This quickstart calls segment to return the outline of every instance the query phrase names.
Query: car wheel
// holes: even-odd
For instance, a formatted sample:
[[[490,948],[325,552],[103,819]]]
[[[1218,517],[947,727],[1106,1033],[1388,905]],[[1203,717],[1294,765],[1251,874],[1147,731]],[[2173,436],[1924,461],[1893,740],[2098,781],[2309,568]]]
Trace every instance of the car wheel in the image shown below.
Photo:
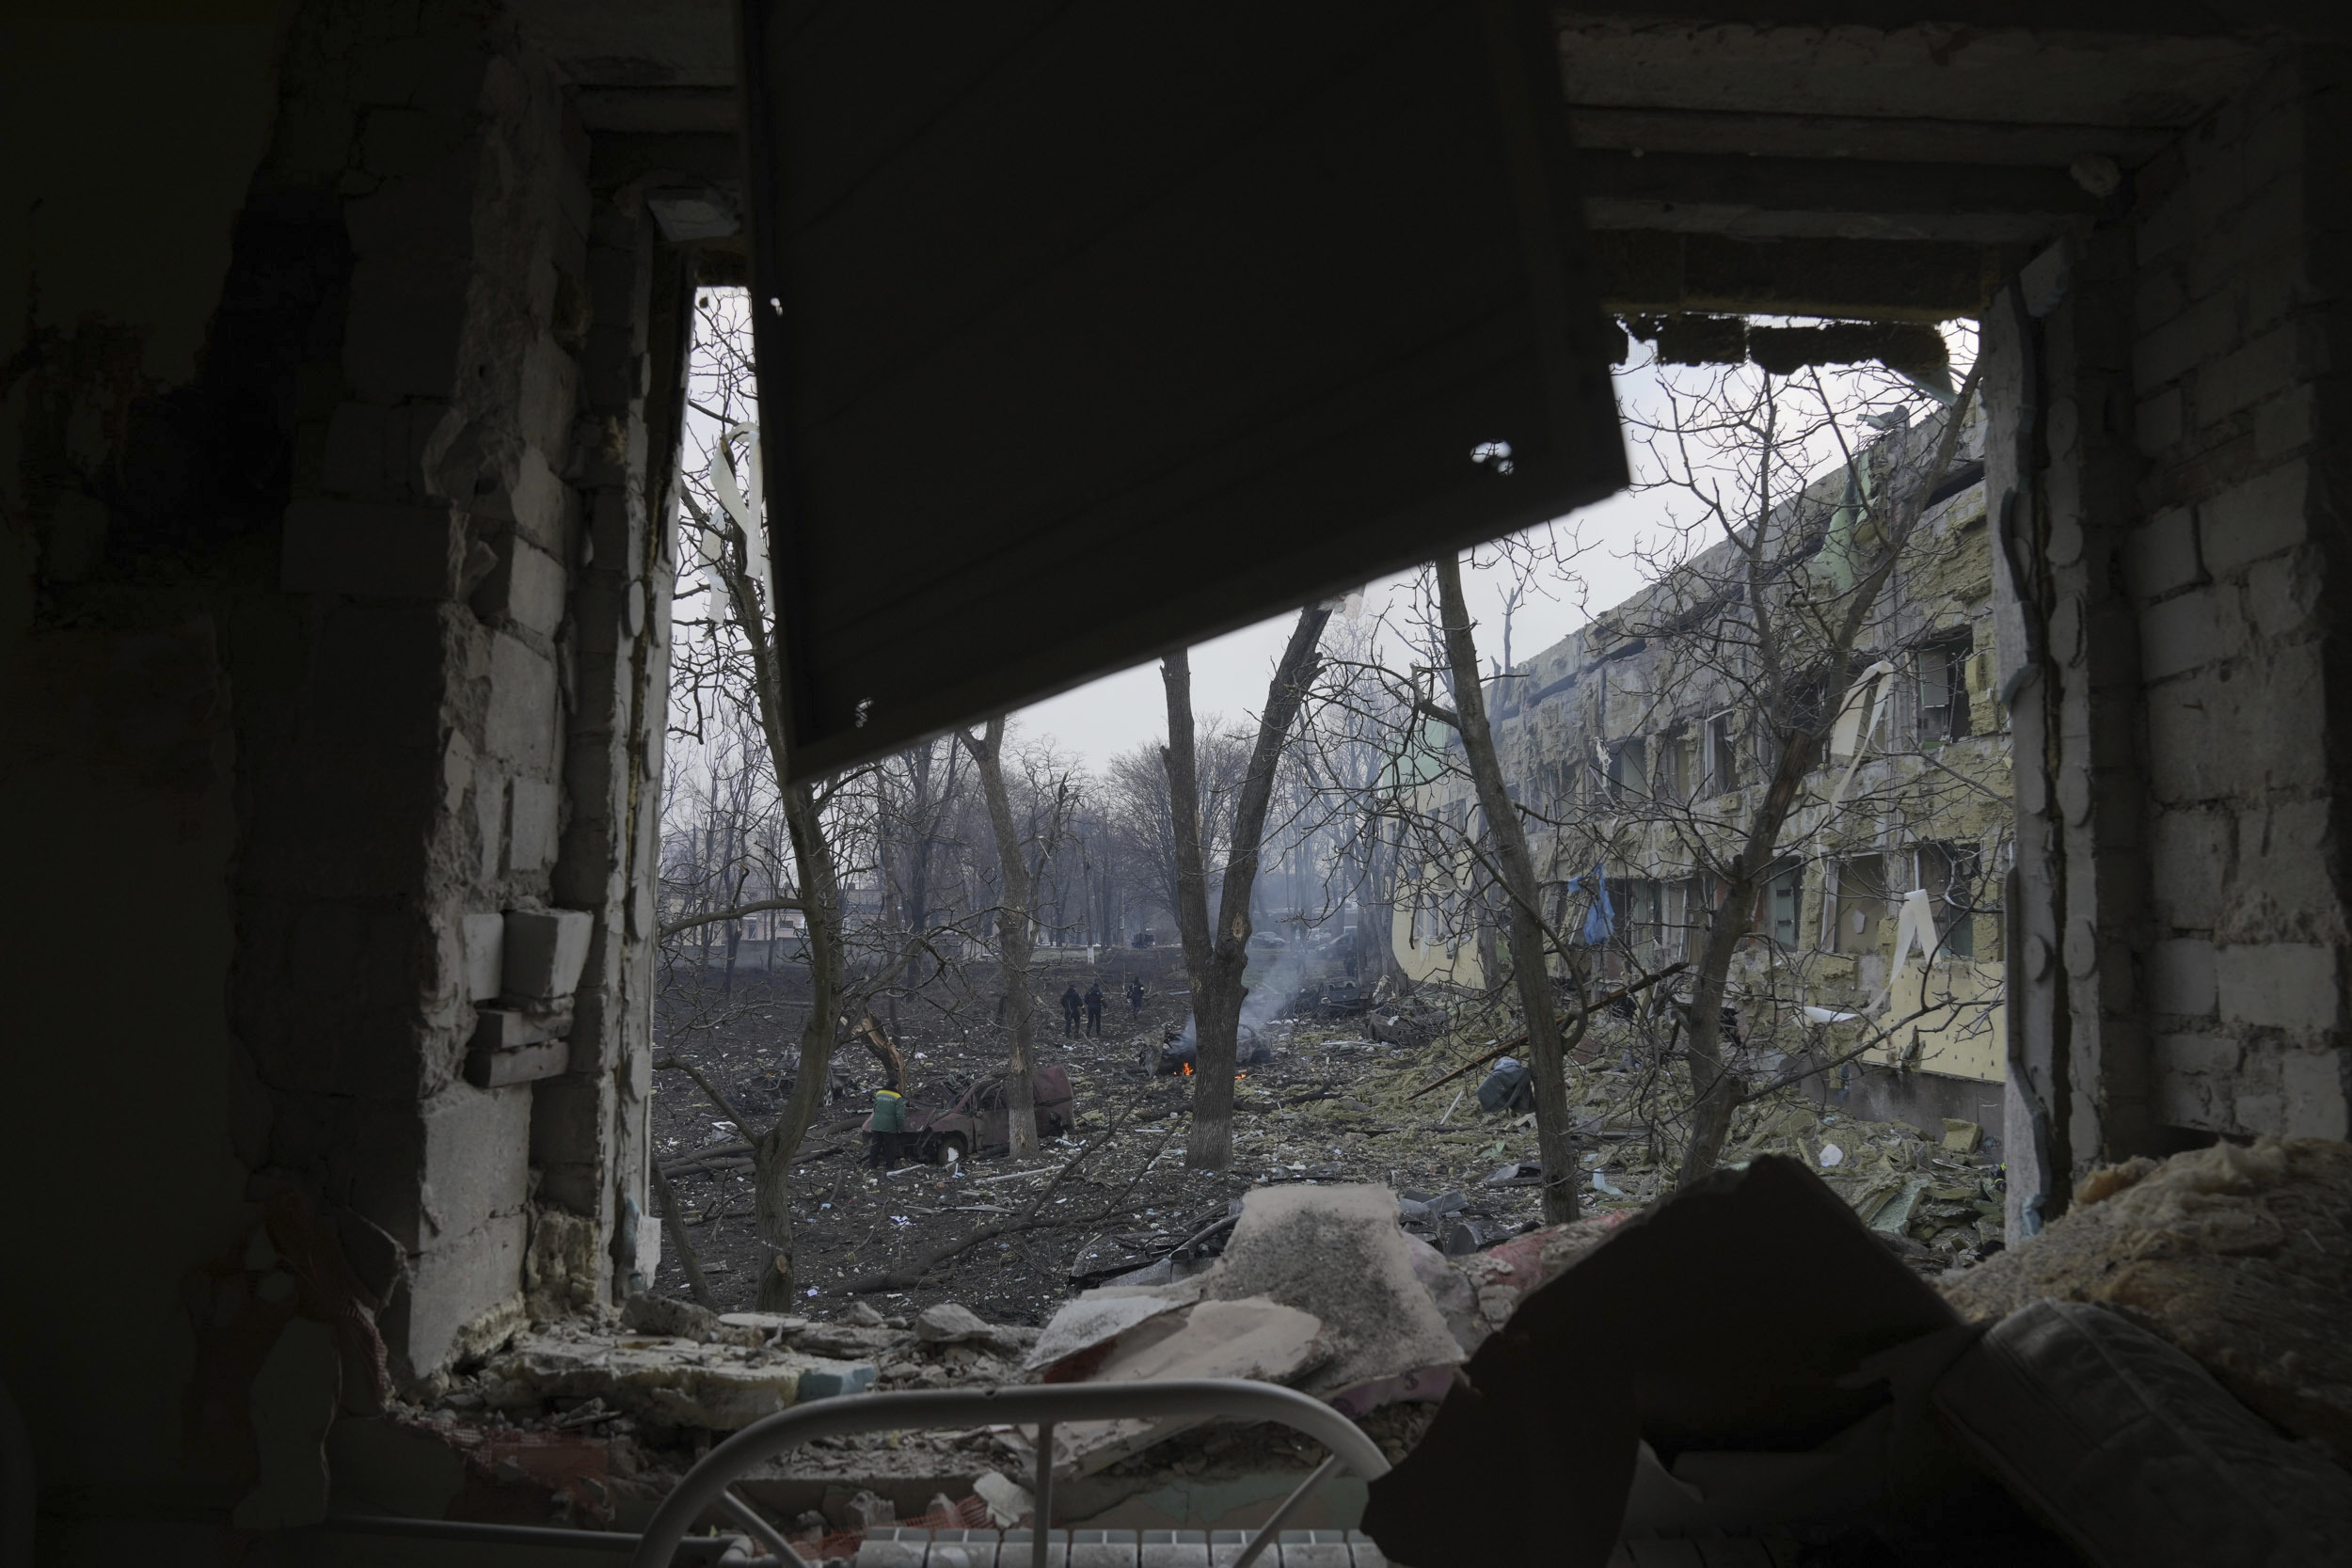
[[[968,1146],[964,1137],[958,1133],[948,1133],[941,1136],[932,1143],[930,1152],[931,1163],[945,1166],[951,1166],[962,1161],[968,1155]]]

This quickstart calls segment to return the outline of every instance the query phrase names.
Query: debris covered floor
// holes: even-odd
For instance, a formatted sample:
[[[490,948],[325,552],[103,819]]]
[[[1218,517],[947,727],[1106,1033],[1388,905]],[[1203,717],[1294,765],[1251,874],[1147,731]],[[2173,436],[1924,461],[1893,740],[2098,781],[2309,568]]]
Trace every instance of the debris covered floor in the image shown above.
[[[1453,1255],[1484,1249],[1538,1222],[1540,1200],[1533,1116],[1480,1110],[1477,1069],[1425,1095],[1415,1092],[1496,1043],[1468,1006],[1456,1026],[1432,1006],[1330,1021],[1278,1018],[1256,1026],[1269,1059],[1248,1065],[1236,1091],[1233,1169],[1218,1175],[1183,1165],[1191,1083],[1154,1072],[1163,1037],[1185,1020],[1182,970],[1164,952],[1117,956],[1100,969],[1041,967],[1032,985],[1043,996],[1100,974],[1110,990],[1131,957],[1153,967],[1141,1016],[1116,1001],[1100,1037],[1065,1038],[1057,1017],[1041,1018],[1040,1062],[1066,1066],[1076,1098],[1078,1126],[1022,1164],[998,1156],[877,1171],[857,1131],[882,1071],[851,1045],[835,1055],[837,1101],[812,1130],[796,1180],[796,1280],[810,1314],[829,1317],[848,1302],[843,1288],[905,1268],[992,1224],[1035,1224],[945,1260],[925,1283],[865,1293],[892,1315],[951,1301],[1002,1323],[1041,1324],[1073,1288],[1150,1264],[1217,1225],[1252,1187],[1294,1181],[1384,1183],[1408,1200],[1406,1227]],[[1937,1135],[1905,1123],[1858,1120],[1793,1085],[1741,1108],[1724,1157],[1734,1164],[1772,1151],[1804,1158],[1899,1249],[1930,1271],[1965,1264],[2000,1250],[2001,1142],[1963,1122]],[[755,1233],[749,1157],[739,1131],[682,1071],[663,1072],[655,1101],[655,1148],[685,1211],[686,1230],[720,1307],[749,1308],[771,1254]],[[1669,1187],[1677,1149],[1675,1086],[1641,1064],[1617,1019],[1600,1019],[1574,1079],[1583,1163],[1579,1201],[1587,1214],[1630,1213]],[[796,1037],[803,1007],[755,972],[737,980],[738,1000],[718,1027],[673,1032],[667,1051],[693,1062],[756,1124],[779,1112],[787,1082],[775,1069]],[[917,1025],[900,1028],[914,1104],[945,1104],[958,1084],[1002,1069],[1002,1031]],[[665,1247],[656,1293],[688,1295],[681,1261]],[[1062,1176],[1061,1172],[1116,1117],[1120,1131]],[[1029,1204],[1061,1175],[1035,1215]]]
[[[1217,1258],[1167,1283],[1104,1287],[1061,1300],[1045,1327],[995,1323],[951,1303],[887,1314],[856,1300],[832,1317],[727,1313],[642,1296],[620,1314],[537,1325],[495,1350],[433,1408],[337,1423],[336,1476],[354,1502],[448,1516],[629,1528],[718,1437],[794,1402],[880,1388],[1226,1374],[1288,1384],[1355,1418],[1398,1468],[1399,1483],[1340,1480],[1294,1526],[1313,1532],[1366,1526],[1403,1560],[1444,1568],[1498,1541],[1607,1551],[1622,1525],[1635,1568],[1648,1541],[1711,1539],[1740,1562],[1798,1562],[1813,1548],[1871,1546],[1883,1561],[2335,1561],[2352,1542],[2352,1374],[2341,1343],[2352,1286],[2352,1148],[2322,1140],[2261,1140],[2101,1171],[2045,1234],[1967,1270],[1923,1271],[1802,1160],[1763,1155],[1664,1202],[1537,1229],[1452,1260],[1406,1232],[1385,1184],[1292,1181],[1253,1190]],[[812,1559],[910,1568],[932,1539],[964,1546],[1032,1522],[1035,1450],[1025,1430],[985,1428],[819,1440],[739,1486]],[[1097,1531],[1104,1563],[1136,1561],[1141,1532],[1253,1525],[1324,1456],[1316,1444],[1271,1429],[1120,1420],[1057,1432],[1057,1522]],[[1472,1474],[1494,1480],[1474,1537],[1414,1527],[1411,1499],[1469,1485]],[[2117,1556],[2169,1533],[2210,1546],[2263,1530],[2275,1556]],[[2173,1466],[2167,1510],[2127,1519],[2113,1501],[2150,1465]],[[1534,1428],[1550,1428],[1561,1494],[1546,1502],[1523,1449]],[[1292,1539],[1303,1565],[1327,1544],[1369,1562],[1369,1544],[1317,1533]],[[417,1495],[428,1454],[441,1465],[441,1494]],[[1766,1293],[1713,1288],[1769,1273],[1779,1282]]]
[[[448,1379],[431,1404],[338,1424],[337,1482],[358,1509],[628,1529],[716,1440],[781,1407],[838,1394],[1035,1382],[1234,1375],[1287,1385],[1333,1404],[1374,1437],[1403,1481],[1335,1480],[1295,1518],[1279,1564],[1375,1560],[1364,1525],[1419,1568],[1449,1568],[1470,1545],[1401,1523],[1396,1499],[1502,1477],[1477,1535],[1641,1566],[1667,1541],[1712,1540],[1736,1561],[1795,1562],[1815,1548],[1891,1550],[1890,1561],[1938,1561],[1921,1532],[2003,1562],[2100,1560],[2156,1527],[2099,1516],[2103,1448],[2218,1433],[2173,1533],[2236,1529],[2262,1509],[2287,1563],[2352,1541],[2352,1377],[2338,1341],[2351,1305],[2352,1148],[2317,1140],[2227,1145],[2102,1171],[2043,1236],[2005,1246],[2000,1138],[1964,1121],[1929,1130],[1854,1117],[1789,1087],[1740,1110],[1719,1175],[1672,1200],[1676,1085],[1645,1067],[1630,1025],[1598,1020],[1575,1068],[1583,1219],[1542,1225],[1532,1116],[1480,1104],[1494,1033],[1467,1003],[1448,1017],[1430,1000],[1262,1022],[1237,1104],[1234,1170],[1212,1176],[1181,1164],[1191,1084],[1155,1070],[1184,1004],[1164,965],[1141,1015],[1114,1014],[1101,1040],[1047,1036],[1040,1058],[1070,1072],[1078,1125],[1025,1163],[996,1155],[878,1170],[857,1128],[881,1069],[860,1056],[836,1060],[837,1102],[807,1144],[796,1215],[800,1291],[788,1313],[749,1309],[769,1254],[755,1234],[739,1131],[685,1072],[663,1074],[656,1137],[717,1309],[692,1305],[675,1257],[626,1309],[532,1324]],[[893,1568],[977,1552],[1034,1522],[1032,1433],[991,1427],[821,1439],[748,1476],[739,1488],[810,1559]],[[1314,1442],[1269,1427],[1118,1420],[1057,1431],[1055,1519],[1107,1562],[1140,1561],[1147,1541],[1207,1557],[1213,1538],[1137,1534],[1252,1527],[1325,1456]],[[742,975],[726,1028],[675,1031],[669,1043],[755,1122],[781,1107],[774,1042],[796,1032],[799,1008]],[[999,1060],[998,1031],[900,1030],[914,1103],[940,1103]],[[1513,1435],[1532,1420],[1551,1427],[1576,1485],[1544,1507]],[[1674,1416],[1656,1392],[1698,1367]],[[1023,1227],[960,1252],[950,1243],[1008,1221]],[[431,1454],[441,1491],[417,1497],[420,1456]],[[2055,1425],[2023,1413],[2081,1408]]]

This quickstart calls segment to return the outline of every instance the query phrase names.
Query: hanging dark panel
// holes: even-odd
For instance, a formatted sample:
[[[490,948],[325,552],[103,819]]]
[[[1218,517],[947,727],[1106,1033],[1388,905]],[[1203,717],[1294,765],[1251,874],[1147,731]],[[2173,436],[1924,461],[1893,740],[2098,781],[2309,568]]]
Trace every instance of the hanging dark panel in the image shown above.
[[[867,3],[747,0],[742,15],[757,354],[793,774],[807,778],[1597,499],[1624,483],[1604,335],[1577,207],[1549,7],[1508,0],[1261,0]],[[1508,464],[1471,454],[1507,442]]]

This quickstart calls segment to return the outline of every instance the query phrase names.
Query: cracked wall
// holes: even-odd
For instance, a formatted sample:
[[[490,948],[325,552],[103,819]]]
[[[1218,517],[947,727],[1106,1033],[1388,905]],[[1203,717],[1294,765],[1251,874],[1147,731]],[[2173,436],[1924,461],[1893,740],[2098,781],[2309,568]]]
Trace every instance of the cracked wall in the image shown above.
[[[652,831],[666,673],[670,499],[691,256],[660,243],[644,204],[645,170],[609,176],[551,71],[492,6],[378,7],[320,0],[294,8],[214,8],[171,24],[56,21],[30,30],[10,79],[79,139],[51,139],[9,174],[11,210],[43,214],[7,268],[14,304],[0,436],[10,732],[33,738],[0,771],[11,808],[42,830],[20,869],[44,917],[13,957],[26,1007],[12,1162],[24,1188],[85,1171],[78,1203],[43,1207],[27,1243],[60,1277],[9,1295],[1,1371],[39,1434],[44,1485],[99,1518],[155,1493],[223,1511],[268,1491],[245,1391],[288,1331],[286,1284],[313,1322],[346,1290],[373,1316],[396,1377],[414,1383],[530,1309],[584,1306],[628,1286],[643,1212]],[[588,936],[578,988],[514,997],[510,912],[576,910]],[[274,1257],[262,1209],[292,1201],[335,1236],[331,1288]],[[503,1012],[567,1042],[528,1058],[483,1051]]]

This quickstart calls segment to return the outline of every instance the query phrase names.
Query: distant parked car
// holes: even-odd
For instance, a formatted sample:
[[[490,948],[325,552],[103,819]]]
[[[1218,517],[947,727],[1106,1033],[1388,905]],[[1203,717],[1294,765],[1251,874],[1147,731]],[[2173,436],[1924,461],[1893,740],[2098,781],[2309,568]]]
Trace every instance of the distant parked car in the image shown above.
[[[972,1082],[946,1108],[934,1111],[910,1104],[905,1114],[906,1131],[917,1157],[934,1164],[1009,1151],[1010,1143],[1005,1076],[999,1075]],[[1074,1126],[1074,1100],[1066,1069],[1058,1065],[1037,1068],[1032,1076],[1036,1128],[1041,1140],[1062,1135]],[[862,1131],[872,1132],[870,1116]]]

